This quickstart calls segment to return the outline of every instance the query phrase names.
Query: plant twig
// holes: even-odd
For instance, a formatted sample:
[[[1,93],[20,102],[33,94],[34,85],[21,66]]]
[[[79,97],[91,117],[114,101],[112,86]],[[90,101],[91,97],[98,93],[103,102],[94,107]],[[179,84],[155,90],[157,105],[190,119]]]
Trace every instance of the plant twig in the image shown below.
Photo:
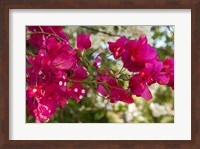
[[[66,42],[67,43],[66,39],[65,39],[61,37],[56,34],[45,32],[27,32],[26,35],[37,34],[44,34],[53,36],[60,39],[61,40]]]
[[[92,28],[84,26],[80,26],[83,28],[93,31],[102,33],[107,35],[112,36],[123,37],[120,35],[114,34],[103,31],[102,31]]]

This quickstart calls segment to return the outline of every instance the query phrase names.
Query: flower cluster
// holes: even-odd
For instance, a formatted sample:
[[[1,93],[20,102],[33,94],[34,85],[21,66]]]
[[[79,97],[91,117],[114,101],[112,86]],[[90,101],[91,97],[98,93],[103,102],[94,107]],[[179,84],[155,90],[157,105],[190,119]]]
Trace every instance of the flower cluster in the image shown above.
[[[27,29],[27,42],[38,50],[35,53],[30,51],[27,57],[26,78],[27,82],[26,99],[27,107],[29,114],[35,117],[37,122],[47,122],[56,112],[57,107],[64,108],[68,102],[70,98],[73,98],[78,104],[90,89],[94,90],[102,96],[109,99],[111,103],[114,103],[120,101],[128,103],[133,103],[134,101],[132,95],[140,96],[149,101],[152,97],[151,93],[148,87],[152,84],[157,82],[158,84],[171,86],[174,90],[174,60],[171,58],[167,58],[163,61],[160,61],[154,48],[147,43],[146,37],[141,37],[137,40],[127,40],[126,37],[122,37],[113,42],[108,42],[109,48],[115,59],[121,58],[124,67],[133,74],[132,75],[129,81],[129,85],[127,89],[120,85],[117,77],[108,68],[104,68],[104,71],[100,71],[99,66],[101,64],[101,60],[97,55],[92,64],[85,58],[83,53],[91,47],[90,34],[80,34],[77,38],[76,43],[76,47],[73,48],[70,44],[67,35],[60,26],[46,26],[42,27],[38,26],[29,26]],[[94,67],[93,71],[89,70]],[[95,83],[95,86],[90,85]]]
[[[174,90],[174,59],[172,58],[167,58],[163,61],[160,61],[157,54],[156,50],[151,46],[148,44],[147,39],[146,37],[141,37],[137,40],[126,40],[126,37],[122,37],[113,42],[108,42],[109,46],[109,50],[113,53],[115,59],[121,58],[123,62],[123,66],[133,73],[133,74],[129,82],[129,88],[132,95],[140,96],[147,100],[149,100],[153,97],[148,87],[152,84],[157,82],[159,84],[163,85],[167,85],[173,88]]]
[[[47,121],[55,114],[57,106],[63,107],[68,103],[69,98],[74,98],[78,104],[88,90],[83,87],[80,81],[84,80],[88,77],[88,73],[86,69],[80,64],[80,59],[77,54],[77,49],[73,49],[69,44],[67,36],[63,31],[61,27],[36,27],[32,26],[27,28],[31,34],[27,41],[33,46],[37,46],[38,50],[37,54],[34,56],[28,56],[27,60],[31,66],[27,66],[26,71],[27,88],[26,95],[27,100],[26,100],[29,113],[36,118],[36,122],[43,122]],[[80,46],[80,50],[84,50],[90,48],[91,45],[90,40],[88,35],[83,35],[83,34],[78,37],[77,41],[78,49]]]

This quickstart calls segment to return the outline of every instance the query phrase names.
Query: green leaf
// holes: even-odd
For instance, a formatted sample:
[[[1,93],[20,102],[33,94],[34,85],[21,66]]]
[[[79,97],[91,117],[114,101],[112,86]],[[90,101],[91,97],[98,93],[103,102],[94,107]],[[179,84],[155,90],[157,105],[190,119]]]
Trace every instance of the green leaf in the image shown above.
[[[103,111],[98,111],[97,114],[96,112],[94,117],[97,121],[98,120],[105,116],[105,112]]]
[[[80,50],[76,50],[79,57],[82,57],[82,54]]]
[[[101,72],[105,73],[105,68],[101,66],[99,69],[99,72]]]
[[[123,79],[127,79],[127,75],[126,74],[122,74],[118,77],[123,80]]]
[[[88,68],[90,73],[96,72],[96,69],[94,65],[90,65]]]
[[[118,26],[114,26],[114,31],[117,33],[119,29]]]
[[[119,80],[118,78],[118,82],[119,86],[124,87],[124,81],[123,80]]]

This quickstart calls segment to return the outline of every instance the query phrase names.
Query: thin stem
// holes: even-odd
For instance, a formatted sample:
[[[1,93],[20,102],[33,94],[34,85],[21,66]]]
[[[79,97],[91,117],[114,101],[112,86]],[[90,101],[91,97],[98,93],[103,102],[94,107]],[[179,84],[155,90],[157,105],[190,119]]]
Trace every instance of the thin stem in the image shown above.
[[[84,26],[80,26],[83,28],[93,31],[105,34],[111,36],[123,37],[120,35],[114,34],[103,31],[102,31],[92,28]]]
[[[27,50],[25,51],[30,54],[30,55],[34,57],[35,56],[31,51]]]
[[[125,63],[123,65],[119,72],[114,76],[116,76],[121,73],[121,72],[126,70],[125,68],[123,71],[124,66],[127,64],[128,60],[128,58]]]
[[[90,83],[88,82],[92,83],[96,83],[102,85],[100,84],[104,84],[111,88],[119,89],[120,90],[124,90],[120,88],[115,86],[112,86],[104,82],[92,81],[84,81],[86,80],[80,81],[74,80],[67,78],[69,81],[79,83],[87,83],[85,82]]]
[[[122,66],[120,70],[115,76],[119,75],[121,72],[125,71],[124,67]],[[123,71],[123,69],[124,69],[124,70]]]
[[[46,43],[46,40],[44,34],[42,34],[43,39]],[[37,26],[40,28],[41,32],[44,32],[41,26]]]
[[[95,50],[88,55],[90,56],[96,52],[97,51],[99,50],[97,49]]]
[[[101,55],[105,55],[105,53],[99,53],[95,58],[99,57]]]
[[[108,57],[107,58],[113,55],[114,54],[110,54],[106,56]]]
[[[54,36],[60,39],[61,40],[66,42],[66,40],[65,39],[61,37],[56,34],[54,34],[46,32],[29,32],[27,33],[26,34],[26,35],[37,34],[44,34]]]
[[[55,66],[53,67],[58,66],[64,63],[64,61],[63,61],[61,62],[60,62],[56,64],[52,65]]]

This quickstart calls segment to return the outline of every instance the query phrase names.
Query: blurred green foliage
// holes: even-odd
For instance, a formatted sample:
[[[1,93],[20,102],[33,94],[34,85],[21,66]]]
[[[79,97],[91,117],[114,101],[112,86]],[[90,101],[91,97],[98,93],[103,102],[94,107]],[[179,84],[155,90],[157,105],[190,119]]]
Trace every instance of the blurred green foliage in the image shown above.
[[[139,97],[133,96],[135,102],[132,104],[128,104],[120,102],[114,104],[110,103],[108,99],[101,98],[100,96],[95,93],[95,88],[91,89],[85,97],[77,104],[74,99],[70,99],[68,104],[63,108],[58,108],[56,113],[53,118],[50,119],[49,123],[174,123],[174,91],[169,87],[155,84],[150,87],[150,89],[153,95],[153,99],[149,101],[145,101],[144,99]],[[99,71],[105,71],[104,66],[110,69],[114,72],[118,72],[121,67],[122,63],[120,61],[115,61],[107,48],[107,42],[115,40],[121,36],[125,36],[129,39],[137,39],[141,35],[147,35],[149,42],[157,51],[160,59],[162,60],[167,57],[174,57],[174,26],[65,26],[64,29],[67,34],[72,47],[76,46],[75,44],[77,36],[81,33],[92,34],[92,46],[89,50],[85,51],[84,55],[90,63],[93,63],[93,60],[99,53],[102,60],[102,64]],[[25,120],[29,123],[35,122],[34,118],[28,115],[28,112]],[[119,78],[124,79],[129,75],[129,71],[124,71],[124,74],[119,76]],[[128,85],[128,81],[120,81],[119,84],[124,87]],[[90,67],[89,71],[94,68]],[[31,48],[28,44],[27,48]]]

